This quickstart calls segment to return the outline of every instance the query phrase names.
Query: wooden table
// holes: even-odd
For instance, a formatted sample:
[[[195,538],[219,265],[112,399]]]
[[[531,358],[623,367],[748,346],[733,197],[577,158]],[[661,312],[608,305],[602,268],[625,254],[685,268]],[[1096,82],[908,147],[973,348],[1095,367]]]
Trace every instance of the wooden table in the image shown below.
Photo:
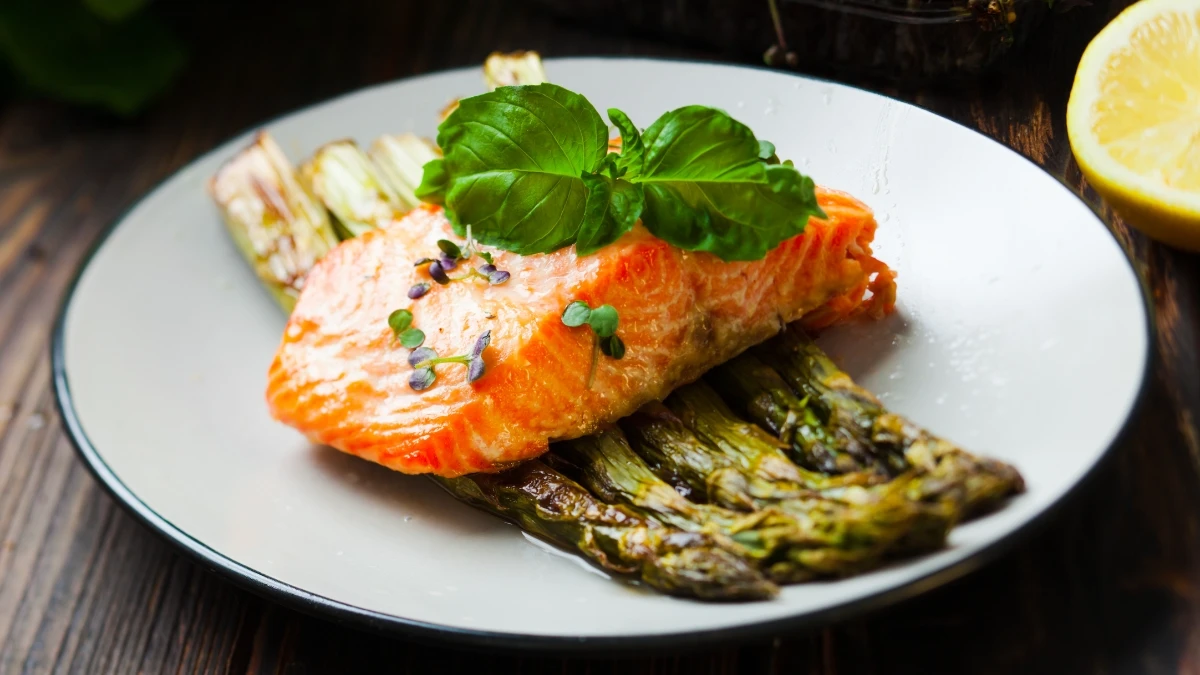
[[[375,636],[287,610],[243,591],[188,560],[140,526],[107,496],[78,460],[59,426],[49,384],[47,340],[59,299],[80,258],[102,229],[156,182],[234,133],[297,107],[372,83],[452,66],[479,64],[490,49],[536,48],[548,56],[613,53],[723,58],[716,54],[557,23],[515,2],[343,2],[304,9],[309,3],[176,3],[177,25],[195,44],[193,67],[166,100],[140,121],[125,123],[43,102],[8,103],[0,111],[0,673],[235,672],[301,674],[387,672],[660,673],[1200,672],[1200,366],[1200,268],[1197,257],[1154,244],[1117,222],[1112,226],[1153,291],[1158,353],[1147,398],[1129,434],[1094,478],[1036,533],[1000,559],[962,581],[889,609],[820,630],[684,654],[649,654],[615,660],[473,652]],[[955,92],[908,92],[901,95],[999,139],[1044,166],[1095,202],[1072,160],[1064,130],[1064,110],[1075,64],[1087,40],[1116,10],[1098,7],[1054,19],[1015,70],[982,87]],[[994,199],[1011,198],[999,184]]]

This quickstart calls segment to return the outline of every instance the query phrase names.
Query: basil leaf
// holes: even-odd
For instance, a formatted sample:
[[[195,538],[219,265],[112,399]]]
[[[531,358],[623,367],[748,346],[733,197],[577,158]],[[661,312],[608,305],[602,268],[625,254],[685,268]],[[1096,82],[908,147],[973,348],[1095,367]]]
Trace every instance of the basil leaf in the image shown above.
[[[413,193],[420,200],[433,204],[445,205],[445,194],[450,182],[450,177],[446,169],[444,159],[435,159],[426,163],[423,167],[423,173],[421,183]]]
[[[756,260],[787,239],[802,232],[810,216],[825,216],[817,204],[812,180],[786,165],[767,165],[760,157],[761,147],[751,130],[721,111],[701,106],[689,106],[664,114],[644,134],[645,153],[643,171],[630,179],[644,186],[645,203],[642,222],[656,236],[684,249],[710,251],[725,260]]]
[[[521,254],[548,252],[574,243],[581,256],[620,239],[640,218],[651,233],[683,249],[709,251],[726,260],[757,260],[785,240],[802,232],[811,216],[825,216],[817,204],[813,182],[797,171],[790,161],[780,163],[773,144],[756,139],[752,131],[723,111],[696,105],[667,112],[642,133],[622,110],[610,109],[607,116],[622,135],[622,153],[608,153],[607,127],[586,98],[552,84],[500,88],[490,93],[463,100],[439,128],[438,140],[445,157],[426,164],[418,196],[442,205],[459,235],[469,224],[478,241]],[[436,263],[429,268],[436,278]]]
[[[607,112],[609,118],[612,123],[619,131],[622,143],[620,156],[617,160],[617,167],[632,176],[635,176],[642,171],[644,155],[644,147],[641,135],[637,128],[624,112],[615,108],[610,108]]]
[[[502,87],[488,93],[460,100],[457,109],[439,126],[438,143],[445,151],[441,167],[427,165],[421,188],[443,184],[437,172],[443,169],[450,179],[444,193],[447,212],[457,225],[471,224],[474,237],[481,242],[521,254],[548,252],[573,243],[584,219],[587,190],[581,176],[594,170],[606,155],[608,138],[605,123],[585,97],[552,84],[543,84],[534,86]]]
[[[644,198],[640,187],[622,179],[615,180],[604,175],[584,174],[582,178],[588,190],[584,221],[579,230],[576,242],[576,254],[587,255],[614,242],[633,227],[644,208]]]

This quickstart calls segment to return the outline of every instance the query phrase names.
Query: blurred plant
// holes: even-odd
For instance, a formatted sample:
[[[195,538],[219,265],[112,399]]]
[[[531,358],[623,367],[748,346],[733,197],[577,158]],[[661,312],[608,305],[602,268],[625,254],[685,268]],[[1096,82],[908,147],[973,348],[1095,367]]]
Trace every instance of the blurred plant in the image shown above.
[[[147,11],[148,0],[0,0],[0,63],[7,72],[4,84],[9,91],[32,91],[74,104],[99,107],[127,118],[139,112],[156,96],[163,92],[181,71],[188,57],[183,45],[173,37],[165,25]]]

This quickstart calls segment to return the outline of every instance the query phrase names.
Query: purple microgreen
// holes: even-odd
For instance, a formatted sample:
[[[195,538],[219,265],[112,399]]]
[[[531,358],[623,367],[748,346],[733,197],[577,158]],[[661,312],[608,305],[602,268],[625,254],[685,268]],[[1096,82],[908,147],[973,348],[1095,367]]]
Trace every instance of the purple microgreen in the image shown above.
[[[625,346],[623,342],[616,334],[600,339],[600,349],[606,355],[615,360],[619,360],[625,355]]]
[[[387,322],[393,333],[397,337],[411,326],[414,317],[409,309],[399,309],[392,312],[388,317]]]
[[[409,386],[415,391],[421,391],[431,387],[437,377],[432,367],[427,366],[416,369],[410,376],[409,381]]]
[[[562,322],[567,326],[572,328],[581,326],[587,323],[592,311],[586,302],[576,300],[566,306],[561,316]]]
[[[411,286],[407,293],[408,297],[413,300],[418,299],[426,294],[430,290],[431,286],[428,282],[421,282]]]
[[[480,357],[476,356],[469,361],[468,366],[468,382],[474,382],[480,379],[485,374],[485,365],[484,360]]]
[[[428,271],[431,277],[438,283],[444,285],[448,284],[451,280],[447,274],[441,262],[435,261],[429,265]]]
[[[480,379],[485,374],[485,363],[482,355],[489,345],[492,331],[488,330],[478,337],[470,354],[441,357],[432,348],[422,347],[413,350],[409,356],[408,363],[416,369],[409,379],[410,386],[415,390],[419,391],[431,386],[435,378],[434,373],[435,366],[446,363],[459,363],[468,367],[467,380],[472,383]],[[423,333],[419,337],[425,339]]]
[[[425,338],[424,332],[416,328],[410,328],[399,335],[401,345],[406,348],[413,349],[417,348],[424,342]]]
[[[410,353],[408,359],[409,364],[415,368],[423,367],[429,362],[431,362],[438,358],[437,352],[433,349],[429,347],[419,347]]]
[[[490,276],[492,273],[497,271],[497,268],[492,264],[488,263],[479,267],[478,270],[482,273]]]
[[[504,283],[509,280],[511,276],[509,272],[501,270],[499,270],[488,273],[488,280],[491,285],[499,285]]]
[[[418,260],[414,263],[414,267],[418,267],[429,264],[435,262],[434,258],[425,257]]]
[[[491,331],[489,330],[481,334],[475,343],[471,353],[471,359],[480,358],[484,350],[490,345],[491,335]]]
[[[453,242],[445,239],[441,239],[437,241],[437,245],[444,255],[454,259],[457,259],[463,257],[462,252],[459,246]]]
[[[438,261],[444,270],[449,271],[455,269],[458,264],[458,259],[444,254],[440,256]]]

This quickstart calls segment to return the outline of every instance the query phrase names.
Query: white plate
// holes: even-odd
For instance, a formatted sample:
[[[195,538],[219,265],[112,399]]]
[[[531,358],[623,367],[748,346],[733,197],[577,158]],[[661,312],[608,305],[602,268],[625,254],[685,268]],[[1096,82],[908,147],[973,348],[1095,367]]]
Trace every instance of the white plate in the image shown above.
[[[1141,288],[1121,249],[1094,213],[1063,185],[1018,155],[977,133],[911,106],[850,87],[758,69],[654,60],[574,59],[547,62],[551,79],[588,96],[599,110],[619,106],[643,124],[670,108],[695,102],[728,109],[824,185],[852,191],[879,213],[878,255],[899,271],[899,312],[884,323],[837,330],[822,338],[827,349],[895,409],[976,451],[1013,462],[1027,478],[1029,491],[998,513],[955,530],[945,551],[851,579],[789,587],[774,601],[730,605],[673,599],[619,582],[491,517],[456,502],[426,480],[394,473],[308,442],[269,418],[263,398],[265,374],[285,320],[234,250],[205,192],[205,180],[251,137],[245,133],[196,161],[160,185],[119,221],[86,264],[64,306],[53,349],[57,389],[66,422],[86,462],[116,497],[153,528],[209,565],[261,592],[342,618],[480,643],[540,647],[662,645],[779,629],[784,622],[818,621],[921,592],[976,567],[985,553],[1045,513],[1081,480],[1113,444],[1137,401],[1147,367],[1149,324]],[[295,161],[332,139],[350,136],[366,143],[381,133],[411,130],[433,136],[436,112],[453,97],[482,91],[480,71],[472,68],[390,83],[320,104],[265,125]]]

